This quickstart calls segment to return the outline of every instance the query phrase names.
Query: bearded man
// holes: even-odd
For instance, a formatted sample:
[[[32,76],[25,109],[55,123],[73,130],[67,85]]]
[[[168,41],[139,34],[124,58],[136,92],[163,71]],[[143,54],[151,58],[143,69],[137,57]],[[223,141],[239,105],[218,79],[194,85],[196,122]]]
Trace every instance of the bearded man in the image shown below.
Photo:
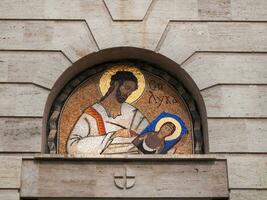
[[[99,102],[94,104],[86,109],[85,110],[76,123],[68,139],[67,148],[68,153],[73,154],[106,154],[127,153],[132,147],[132,140],[144,130],[149,123],[145,116],[136,108],[126,102],[127,98],[136,90],[138,89],[138,81],[132,72],[124,71],[118,71],[111,77],[110,86],[105,95],[101,98]]]

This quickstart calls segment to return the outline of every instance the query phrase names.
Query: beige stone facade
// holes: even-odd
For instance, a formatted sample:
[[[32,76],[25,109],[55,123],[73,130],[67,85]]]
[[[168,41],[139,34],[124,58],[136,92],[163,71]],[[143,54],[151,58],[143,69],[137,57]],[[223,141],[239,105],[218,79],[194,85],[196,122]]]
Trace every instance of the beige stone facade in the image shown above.
[[[267,0],[26,0],[0,0],[0,200],[18,200],[23,197],[45,198],[60,197],[60,192],[48,193],[42,188],[46,183],[39,178],[51,172],[44,167],[51,165],[47,149],[47,126],[49,113],[54,100],[66,83],[87,67],[113,60],[133,58],[159,64],[167,71],[180,79],[195,98],[201,116],[204,141],[205,155],[186,155],[173,157],[179,165],[188,166],[195,165],[202,169],[203,162],[214,162],[218,168],[209,167],[211,174],[198,176],[192,186],[200,192],[191,193],[186,186],[172,196],[164,195],[168,193],[153,193],[144,197],[218,198],[234,200],[267,200],[267,48]],[[73,168],[80,162],[97,162],[101,157],[93,158],[67,158],[69,164],[63,171]],[[110,197],[92,191],[81,193],[83,198]],[[208,185],[214,184],[214,193],[201,193],[202,189],[210,192],[205,184],[205,177]],[[125,162],[134,158],[117,157],[116,162]],[[216,183],[215,176],[221,181],[227,182],[227,191],[221,183]],[[133,192],[128,195],[124,193],[123,197],[142,197]],[[64,157],[54,157],[51,162],[60,162]],[[45,163],[37,169],[33,162]],[[70,193],[63,198],[75,197],[75,192]],[[112,198],[122,195],[117,190]],[[172,159],[172,157],[162,157],[162,161]],[[38,187],[33,176],[38,176]],[[113,162],[110,158],[102,158],[106,161]],[[143,157],[139,163],[144,159],[154,159],[150,157]],[[176,189],[168,186],[172,192]],[[189,172],[185,177],[192,177]],[[39,171],[45,174],[39,176]],[[226,169],[227,175],[224,179]],[[88,186],[81,189],[86,190]]]

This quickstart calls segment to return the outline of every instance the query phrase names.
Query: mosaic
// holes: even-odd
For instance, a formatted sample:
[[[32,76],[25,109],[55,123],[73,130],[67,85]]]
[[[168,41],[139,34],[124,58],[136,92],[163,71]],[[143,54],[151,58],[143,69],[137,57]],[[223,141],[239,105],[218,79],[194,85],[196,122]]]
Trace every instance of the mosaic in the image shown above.
[[[193,154],[192,120],[186,104],[175,88],[165,80],[157,76],[152,73],[133,65],[121,64],[108,66],[104,71],[96,73],[85,80],[75,89],[67,99],[61,112],[58,124],[57,145],[57,152],[61,154],[90,154],[97,155],[101,154],[105,155],[116,154]]]

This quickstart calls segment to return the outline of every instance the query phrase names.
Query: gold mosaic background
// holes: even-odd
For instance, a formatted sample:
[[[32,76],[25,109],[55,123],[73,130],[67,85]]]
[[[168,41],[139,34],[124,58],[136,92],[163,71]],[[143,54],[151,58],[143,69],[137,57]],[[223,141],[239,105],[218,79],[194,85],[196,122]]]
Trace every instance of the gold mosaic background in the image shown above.
[[[142,71],[146,81],[146,86],[144,91],[141,97],[136,101],[131,104],[137,108],[146,116],[149,121],[151,121],[156,117],[163,111],[173,113],[178,115],[184,122],[188,130],[188,134],[183,137],[167,154],[192,154],[193,150],[192,131],[193,129],[190,115],[186,105],[183,100],[179,95],[176,90],[165,81],[158,77],[148,72]],[[66,154],[66,143],[69,135],[74,125],[85,109],[96,102],[98,102],[102,95],[99,88],[99,80],[102,74],[103,73],[99,73],[89,78],[85,81],[77,88],[73,92],[67,100],[62,110],[61,115],[59,121],[58,140],[58,154]],[[155,99],[159,99],[157,98],[163,99],[163,103],[159,101],[156,103]],[[152,93],[155,98],[151,97]],[[170,101],[166,101],[168,97]]]

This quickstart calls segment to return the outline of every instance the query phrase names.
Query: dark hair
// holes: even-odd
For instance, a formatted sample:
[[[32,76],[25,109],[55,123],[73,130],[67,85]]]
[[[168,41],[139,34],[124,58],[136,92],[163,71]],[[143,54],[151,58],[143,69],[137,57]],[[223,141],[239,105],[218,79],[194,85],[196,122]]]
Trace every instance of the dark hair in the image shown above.
[[[119,71],[111,77],[110,86],[113,86],[116,81],[119,81],[120,83],[121,86],[123,82],[129,80],[127,81],[132,81],[136,83],[138,82],[137,79],[132,72],[126,71]]]
[[[116,80],[117,81],[119,81],[119,86],[121,86],[122,85],[124,81],[132,81],[136,83],[137,86],[138,81],[136,77],[132,72],[126,71],[118,71],[113,75],[112,75],[110,83],[110,86],[108,90],[104,96],[102,97],[100,101],[104,100],[114,89]]]
[[[169,125],[172,126],[172,134],[174,132],[176,128],[175,124],[174,124],[171,122],[165,122],[161,127],[165,125]]]

